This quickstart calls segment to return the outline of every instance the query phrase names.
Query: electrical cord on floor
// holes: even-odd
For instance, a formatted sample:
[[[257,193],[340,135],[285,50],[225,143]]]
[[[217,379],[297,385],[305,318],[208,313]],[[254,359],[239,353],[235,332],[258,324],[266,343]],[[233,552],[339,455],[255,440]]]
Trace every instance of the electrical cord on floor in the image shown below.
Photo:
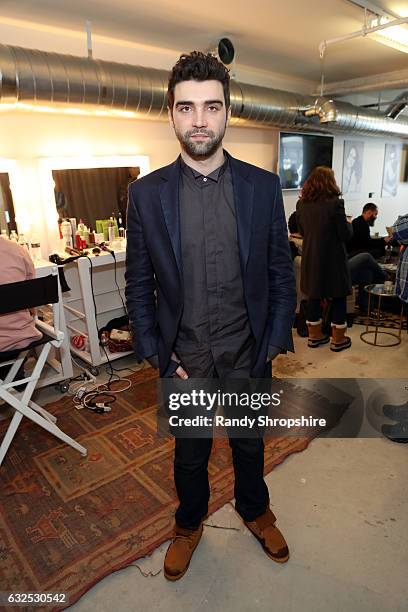
[[[136,369],[130,367],[116,368],[112,366],[113,371],[116,372],[120,372],[129,371],[135,373],[147,367],[145,361],[140,362],[142,363],[137,364]]]

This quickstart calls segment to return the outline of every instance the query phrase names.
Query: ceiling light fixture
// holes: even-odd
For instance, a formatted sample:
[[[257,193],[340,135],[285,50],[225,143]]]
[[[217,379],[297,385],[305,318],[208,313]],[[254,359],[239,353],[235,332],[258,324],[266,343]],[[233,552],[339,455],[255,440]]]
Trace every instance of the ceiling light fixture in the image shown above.
[[[370,38],[374,39],[375,41],[387,46],[408,54],[408,29],[407,25],[394,25],[386,26],[393,21],[387,17],[381,16],[383,17],[377,17],[371,20],[369,26],[370,29],[379,26],[385,25],[385,28],[369,34]]]

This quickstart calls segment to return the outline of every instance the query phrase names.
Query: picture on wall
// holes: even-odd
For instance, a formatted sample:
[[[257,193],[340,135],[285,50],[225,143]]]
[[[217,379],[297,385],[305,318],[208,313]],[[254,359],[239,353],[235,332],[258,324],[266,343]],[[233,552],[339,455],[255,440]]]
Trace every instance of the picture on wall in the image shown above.
[[[349,198],[357,197],[361,194],[362,188],[362,171],[363,165],[364,143],[363,141],[345,140],[344,143],[343,164],[342,183],[342,193]]]
[[[386,144],[385,148],[383,172],[381,198],[390,196],[394,197],[397,195],[397,191],[399,179],[399,170],[401,154],[401,145],[397,144]]]

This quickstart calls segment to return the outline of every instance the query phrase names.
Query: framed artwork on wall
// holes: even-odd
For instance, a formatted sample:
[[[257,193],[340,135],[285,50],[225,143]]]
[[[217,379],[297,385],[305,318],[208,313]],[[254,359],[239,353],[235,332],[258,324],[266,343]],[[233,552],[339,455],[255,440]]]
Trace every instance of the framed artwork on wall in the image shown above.
[[[400,174],[401,145],[394,143],[392,144],[385,144],[383,172],[381,197],[396,197]]]
[[[361,193],[362,189],[363,160],[364,152],[364,141],[344,140],[343,162],[342,183],[342,193],[350,199],[359,197]]]
[[[401,159],[400,180],[400,182],[408,182],[408,144],[402,144]]]

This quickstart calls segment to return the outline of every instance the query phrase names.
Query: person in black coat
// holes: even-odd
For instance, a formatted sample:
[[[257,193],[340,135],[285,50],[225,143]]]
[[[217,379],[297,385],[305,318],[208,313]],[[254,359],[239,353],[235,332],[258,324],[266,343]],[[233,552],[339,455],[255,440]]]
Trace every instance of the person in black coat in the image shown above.
[[[378,207],[373,203],[366,203],[363,208],[362,214],[352,221],[353,231],[353,236],[347,244],[347,249],[350,257],[360,253],[369,253],[376,259],[383,257],[385,250],[385,245],[391,240],[390,237],[374,239],[370,235],[370,227],[373,227],[378,215]]]
[[[304,185],[296,208],[298,227],[303,237],[301,273],[301,290],[308,297],[307,308],[307,321],[309,333],[308,346],[314,348],[329,342],[330,338],[322,332],[322,316],[321,299],[332,298],[332,335],[331,350],[337,352],[351,347],[351,339],[344,334],[347,327],[346,318],[346,297],[352,291],[345,244],[352,236],[353,230],[345,215],[344,202],[340,197],[341,191],[336,183],[333,169],[321,166],[314,169]]]

